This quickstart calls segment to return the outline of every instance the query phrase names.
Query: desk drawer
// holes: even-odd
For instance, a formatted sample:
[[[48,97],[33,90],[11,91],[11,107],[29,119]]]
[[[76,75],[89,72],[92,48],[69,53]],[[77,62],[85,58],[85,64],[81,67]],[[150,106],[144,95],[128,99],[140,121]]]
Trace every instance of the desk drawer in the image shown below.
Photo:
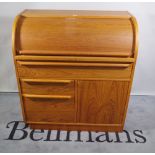
[[[36,95],[26,94],[22,94],[23,98],[24,105],[26,114],[27,121],[30,122],[60,122],[64,123],[69,122],[74,122],[76,118],[75,117],[75,108],[74,97],[65,95],[67,96],[49,95]]]
[[[22,93],[30,94],[51,95],[72,95],[70,96],[74,97],[74,80],[65,80],[49,79],[20,79],[21,89],[22,89]]]
[[[132,64],[120,63],[72,63],[44,62],[31,62],[21,61],[17,61],[17,64],[18,74],[20,78],[45,78],[54,78],[73,79],[87,79],[92,78],[90,79],[105,78],[114,78],[118,79],[122,78],[127,79],[125,78],[130,78],[131,74]]]

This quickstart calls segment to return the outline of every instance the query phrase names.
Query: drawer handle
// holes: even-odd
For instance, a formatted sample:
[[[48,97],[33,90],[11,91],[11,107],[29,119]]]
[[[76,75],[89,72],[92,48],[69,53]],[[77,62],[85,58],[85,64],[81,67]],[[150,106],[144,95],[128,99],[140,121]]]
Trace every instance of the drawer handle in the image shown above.
[[[71,66],[76,67],[76,66],[81,67],[117,67],[124,68],[129,67],[130,64],[123,64],[119,63],[121,64],[115,63],[72,63],[58,62],[60,63],[54,62],[29,62],[19,61],[17,62],[21,65],[30,66],[39,66],[37,65],[42,66],[69,66],[73,67]]]
[[[110,56],[120,57],[118,56],[123,57],[130,57],[131,55],[131,53],[121,52],[99,52],[97,51],[92,53],[88,51],[79,51],[81,52],[75,51],[60,51],[58,52],[46,50],[21,50],[20,49],[19,54],[26,55],[49,55],[47,56],[52,55],[65,55],[69,56],[67,55],[72,56],[72,55],[81,56],[81,55],[88,56],[105,56],[105,57],[109,56],[112,57]]]
[[[68,84],[72,82],[74,80],[58,80],[44,79],[21,79],[21,81],[29,83],[57,83]]]
[[[43,99],[69,99],[73,98],[70,96],[56,95],[38,95],[26,94],[22,94],[23,97],[32,98],[36,99],[34,98],[38,99],[36,98],[40,99],[38,98]]]
[[[80,56],[81,57],[75,56],[29,56],[21,55],[23,56],[17,55],[19,56],[15,56],[15,59],[20,61],[24,60],[25,62],[25,60],[30,61],[52,61],[59,62],[63,61],[64,62],[88,62],[86,63],[91,62],[95,62],[93,63],[98,62],[103,63],[107,62],[112,63],[131,63],[135,62],[135,59],[133,58],[111,57],[96,57],[84,56],[86,57]]]

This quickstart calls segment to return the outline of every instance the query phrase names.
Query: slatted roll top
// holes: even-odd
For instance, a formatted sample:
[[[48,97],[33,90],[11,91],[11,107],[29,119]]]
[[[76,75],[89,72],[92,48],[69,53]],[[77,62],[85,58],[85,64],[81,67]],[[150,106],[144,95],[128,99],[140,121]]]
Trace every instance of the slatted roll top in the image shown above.
[[[14,46],[15,50],[15,55],[32,55],[71,56],[90,56],[113,57],[134,57],[135,52],[137,47],[137,24],[135,19],[130,13],[121,11],[73,11],[66,11],[34,10],[26,10],[18,16],[17,16],[14,28],[13,41]]]

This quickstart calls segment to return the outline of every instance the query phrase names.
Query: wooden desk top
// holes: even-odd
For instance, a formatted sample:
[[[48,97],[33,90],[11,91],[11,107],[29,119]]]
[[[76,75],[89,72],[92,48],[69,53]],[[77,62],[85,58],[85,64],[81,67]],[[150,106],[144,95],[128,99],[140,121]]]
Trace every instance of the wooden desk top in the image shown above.
[[[132,16],[129,12],[125,11],[99,11],[91,10],[93,11],[83,10],[24,10],[20,15],[24,16],[25,17],[62,17],[66,18],[65,17],[88,18],[127,18],[127,19],[131,17]]]

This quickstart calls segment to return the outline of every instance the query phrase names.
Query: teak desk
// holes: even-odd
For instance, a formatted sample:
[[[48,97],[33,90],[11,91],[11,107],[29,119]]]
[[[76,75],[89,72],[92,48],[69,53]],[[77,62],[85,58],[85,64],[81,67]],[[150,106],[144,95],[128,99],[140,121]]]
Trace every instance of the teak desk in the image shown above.
[[[123,131],[128,104],[133,77],[137,55],[137,24],[135,19],[129,12],[95,11],[86,11],[30,10],[26,10],[16,17],[13,28],[12,40],[13,44],[13,53],[21,102],[24,121],[32,128],[37,129],[51,129],[74,130],[116,131]]]

